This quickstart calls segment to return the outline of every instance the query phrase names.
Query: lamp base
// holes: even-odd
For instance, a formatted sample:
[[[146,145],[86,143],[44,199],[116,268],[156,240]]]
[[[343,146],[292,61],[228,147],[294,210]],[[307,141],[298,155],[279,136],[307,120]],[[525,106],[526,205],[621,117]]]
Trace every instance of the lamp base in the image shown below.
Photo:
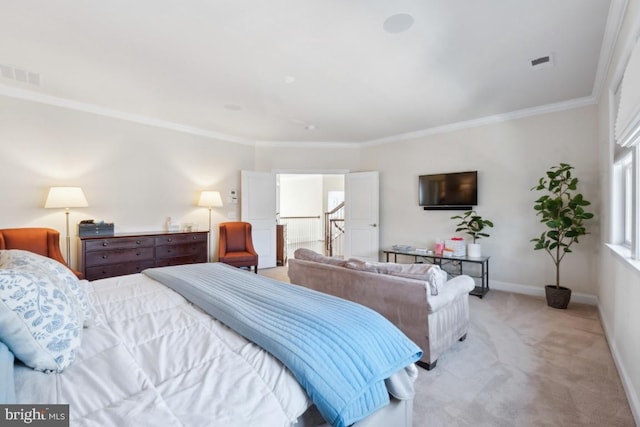
[[[69,228],[70,215],[69,208],[66,208],[65,212],[66,218],[66,261],[68,266],[71,267],[70,252],[70,226]]]

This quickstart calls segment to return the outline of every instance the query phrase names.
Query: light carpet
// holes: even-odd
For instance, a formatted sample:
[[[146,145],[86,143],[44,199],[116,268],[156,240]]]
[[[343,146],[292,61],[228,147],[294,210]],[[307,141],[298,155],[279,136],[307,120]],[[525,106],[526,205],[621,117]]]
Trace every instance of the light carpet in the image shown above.
[[[467,339],[457,343],[440,357],[436,368],[431,371],[420,369],[414,404],[414,426],[600,426],[636,426],[604,334],[596,307],[582,304],[571,303],[566,311],[548,308],[543,298],[491,290],[483,299],[470,296],[470,311],[471,323]],[[260,270],[263,275],[288,282],[286,267]]]

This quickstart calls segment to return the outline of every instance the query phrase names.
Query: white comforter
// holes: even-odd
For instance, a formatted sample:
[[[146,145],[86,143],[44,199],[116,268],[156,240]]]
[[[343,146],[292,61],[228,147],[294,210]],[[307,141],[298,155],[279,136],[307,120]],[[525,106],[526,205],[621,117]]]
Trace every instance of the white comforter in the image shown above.
[[[290,426],[311,405],[306,394],[288,370],[266,352],[194,307],[176,293],[142,274],[138,274],[90,282],[92,301],[103,319],[100,324],[84,329],[82,346],[77,360],[61,374],[47,374],[22,367],[15,371],[18,402],[48,404],[69,403],[72,426],[277,426]]]

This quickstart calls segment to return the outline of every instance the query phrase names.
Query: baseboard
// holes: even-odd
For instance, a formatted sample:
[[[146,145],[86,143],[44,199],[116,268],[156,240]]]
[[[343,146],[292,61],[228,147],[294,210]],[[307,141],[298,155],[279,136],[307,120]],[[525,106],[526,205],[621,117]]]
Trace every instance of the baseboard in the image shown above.
[[[636,424],[640,426],[640,397],[629,378],[627,371],[622,363],[614,340],[610,339],[610,328],[605,319],[606,319],[601,309],[600,303],[598,305],[598,309],[601,322],[610,350],[624,389],[626,394],[629,405]]]
[[[497,290],[522,294],[536,296],[545,297],[544,287],[540,287],[536,286],[519,284],[490,280],[490,288]],[[576,292],[572,292],[571,299],[572,302],[587,304],[597,306],[598,302],[597,297],[592,295]]]

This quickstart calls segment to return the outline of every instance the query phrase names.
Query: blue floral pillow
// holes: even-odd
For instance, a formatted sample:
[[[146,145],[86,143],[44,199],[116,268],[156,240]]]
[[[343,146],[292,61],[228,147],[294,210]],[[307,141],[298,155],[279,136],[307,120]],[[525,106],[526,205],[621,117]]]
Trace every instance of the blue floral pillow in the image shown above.
[[[24,271],[40,272],[45,275],[48,275],[53,282],[70,298],[75,298],[82,310],[83,322],[85,327],[91,325],[95,320],[95,311],[92,306],[86,288],[86,284],[82,283],[72,271],[64,265],[53,259],[27,251],[21,250],[7,250],[0,253],[0,268],[18,269]]]
[[[0,385],[1,383],[0,392],[0,404],[16,404],[14,373],[14,355],[2,341],[0,341]]]
[[[60,372],[74,360],[81,341],[83,325],[83,312],[76,297],[69,292],[67,285],[56,282],[53,274],[49,274],[41,267],[36,267],[28,262],[23,263],[14,261],[28,258],[35,254],[14,254],[21,251],[0,251],[0,340],[5,343],[16,357],[26,365],[37,370]]]

